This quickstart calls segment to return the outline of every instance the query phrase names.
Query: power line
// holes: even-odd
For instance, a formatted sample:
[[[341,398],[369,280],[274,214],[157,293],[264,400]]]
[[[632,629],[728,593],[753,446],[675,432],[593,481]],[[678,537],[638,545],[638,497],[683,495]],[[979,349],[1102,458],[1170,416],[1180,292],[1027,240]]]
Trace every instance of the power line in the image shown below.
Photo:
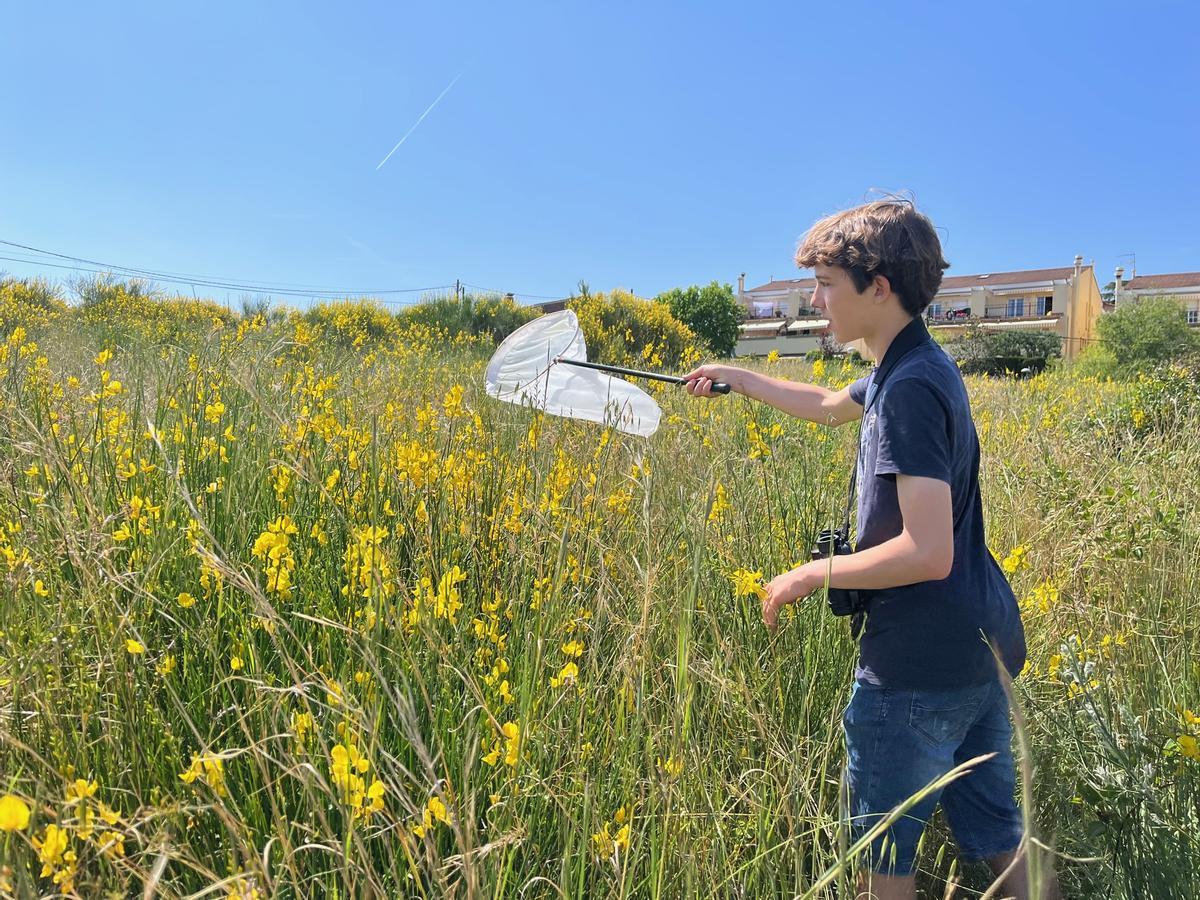
[[[557,300],[566,299],[560,296],[538,295],[524,293],[511,291],[505,291],[483,287],[478,285],[470,284],[463,282],[464,286],[486,293],[497,294],[511,294],[515,297],[546,300]]]
[[[306,288],[300,285],[177,273],[107,263],[42,249],[0,239],[0,244],[76,264],[66,265],[41,260],[4,255],[0,259],[48,267],[100,274],[122,274],[175,284],[198,285],[206,287],[250,293],[267,293],[291,296],[328,299],[355,296],[372,296],[427,293],[452,288],[449,284],[418,288],[361,290],[318,288]]]
[[[180,285],[198,286],[247,293],[268,294],[315,299],[333,299],[349,297],[371,297],[390,305],[408,305],[413,301],[391,301],[380,299],[387,296],[406,294],[421,294],[450,290],[456,286],[451,284],[415,288],[355,290],[291,283],[198,274],[120,265],[84,258],[1,239],[0,245],[26,251],[37,256],[19,255],[0,255],[0,260],[94,274],[117,274]],[[485,293],[506,294],[533,300],[558,300],[562,297],[500,290],[462,283],[462,287],[469,287]],[[46,261],[45,256],[74,264],[68,265]]]
[[[209,280],[220,283],[231,283],[269,287],[277,287],[308,291],[334,291],[338,289],[327,286],[281,282],[270,282],[235,277],[213,276],[165,270],[154,270],[104,263],[31,247],[13,242],[0,240],[0,244],[31,251],[36,254],[72,261],[78,263],[103,267],[104,271],[121,271],[139,275],[167,278],[177,278],[188,282]],[[27,257],[28,262],[40,262],[41,256]]]

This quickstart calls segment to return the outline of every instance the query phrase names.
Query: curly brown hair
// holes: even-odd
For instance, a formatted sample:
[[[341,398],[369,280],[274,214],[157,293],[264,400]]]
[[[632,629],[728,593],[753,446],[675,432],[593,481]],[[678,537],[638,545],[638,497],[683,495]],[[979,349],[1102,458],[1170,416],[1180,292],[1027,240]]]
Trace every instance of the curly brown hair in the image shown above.
[[[798,247],[795,259],[800,268],[811,268],[818,264],[839,267],[848,272],[859,293],[863,292],[877,274],[886,277],[905,310],[914,316],[920,316],[936,294],[949,263],[944,259],[939,238],[930,219],[918,211],[911,200],[895,198],[871,202],[821,219],[811,228]]]

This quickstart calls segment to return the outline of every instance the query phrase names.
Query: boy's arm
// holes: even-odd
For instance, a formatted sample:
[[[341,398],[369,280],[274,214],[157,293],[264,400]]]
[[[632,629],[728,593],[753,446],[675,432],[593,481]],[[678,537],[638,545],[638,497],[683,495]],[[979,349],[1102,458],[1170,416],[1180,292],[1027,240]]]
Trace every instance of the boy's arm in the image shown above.
[[[836,391],[817,385],[786,381],[769,377],[760,373],[747,371],[741,392],[753,399],[759,400],[782,411],[803,419],[825,425],[836,426],[861,419],[864,407],[851,398],[849,386]]]
[[[839,555],[805,564],[814,566],[820,577],[819,586],[825,584],[825,572],[829,572],[829,587],[855,589],[879,589],[944,579],[950,575],[954,556],[953,519],[950,484],[936,478],[896,475],[897,493],[903,524],[901,534],[871,548],[846,555]]]
[[[849,387],[836,391],[817,385],[786,381],[736,367],[720,365],[704,365],[683,376],[688,382],[688,392],[696,396],[712,396],[708,389],[712,382],[721,381],[730,384],[733,391],[767,404],[796,417],[821,424],[835,426],[860,419],[863,413],[863,406],[852,398]]]
[[[763,616],[768,628],[774,632],[779,609],[808,595],[821,587],[874,590],[943,579],[949,576],[954,560],[953,517],[950,484],[937,478],[897,475],[897,494],[903,522],[901,534],[873,547],[850,554],[810,561],[773,579],[766,587],[767,596],[763,601]]]

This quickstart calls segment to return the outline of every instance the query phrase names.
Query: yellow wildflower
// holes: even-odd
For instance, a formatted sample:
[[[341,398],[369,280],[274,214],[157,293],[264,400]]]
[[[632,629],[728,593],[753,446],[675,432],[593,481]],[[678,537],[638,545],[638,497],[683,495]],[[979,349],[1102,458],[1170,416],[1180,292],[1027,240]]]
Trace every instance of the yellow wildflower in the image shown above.
[[[1181,735],[1176,737],[1175,741],[1180,753],[1184,756],[1193,760],[1200,761],[1200,746],[1196,737],[1189,735]]]
[[[570,661],[559,671],[558,675],[550,679],[550,687],[555,688],[565,685],[573,684],[578,678],[579,672],[578,667],[575,662]]]
[[[298,740],[302,742],[306,741],[308,734],[314,730],[315,724],[312,714],[307,712],[293,712],[291,720],[291,730]]]
[[[41,877],[50,877],[63,893],[73,893],[77,862],[76,852],[71,848],[70,837],[66,830],[52,823],[46,829],[42,838],[33,838],[32,843],[39,855],[39,859],[42,863]]]
[[[754,596],[761,600],[766,598],[767,594],[761,582],[763,576],[761,570],[752,572],[745,569],[737,569],[730,577],[733,582],[735,597],[748,596]]]
[[[66,803],[69,805],[94,796],[99,786],[95,780],[90,782],[85,779],[75,779],[67,788],[65,795]]]
[[[1027,557],[1029,549],[1028,545],[1021,544],[1014,548],[1001,564],[1003,570],[1007,575],[1011,575],[1021,569],[1028,568],[1029,565]]]
[[[125,857],[125,849],[124,844],[125,836],[120,832],[113,830],[107,830],[98,837],[98,847],[101,853],[111,858]]]
[[[223,760],[215,754],[209,753],[192,754],[192,761],[188,769],[179,774],[179,778],[186,783],[191,784],[201,777],[218,796],[225,796],[227,792],[224,781]]]
[[[499,739],[494,741],[491,751],[483,757],[483,761],[490,766],[494,766],[499,762],[502,752],[505,764],[511,767],[515,767],[519,759],[519,754],[521,734],[519,724],[508,720],[501,728],[503,743]]]
[[[672,755],[664,761],[661,757],[656,759],[656,764],[662,773],[669,778],[676,778],[683,772],[683,759],[677,759]]]
[[[10,794],[0,797],[0,831],[10,832],[23,830],[28,826],[30,819],[30,810],[27,804],[19,797]]]

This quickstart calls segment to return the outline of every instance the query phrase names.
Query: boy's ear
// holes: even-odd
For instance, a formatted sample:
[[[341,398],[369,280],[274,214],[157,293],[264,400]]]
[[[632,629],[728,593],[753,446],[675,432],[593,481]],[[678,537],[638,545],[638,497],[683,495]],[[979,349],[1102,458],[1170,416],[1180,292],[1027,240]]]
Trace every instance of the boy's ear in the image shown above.
[[[875,274],[871,287],[872,298],[877,302],[883,301],[890,295],[891,291],[890,282],[887,277],[881,274]]]

